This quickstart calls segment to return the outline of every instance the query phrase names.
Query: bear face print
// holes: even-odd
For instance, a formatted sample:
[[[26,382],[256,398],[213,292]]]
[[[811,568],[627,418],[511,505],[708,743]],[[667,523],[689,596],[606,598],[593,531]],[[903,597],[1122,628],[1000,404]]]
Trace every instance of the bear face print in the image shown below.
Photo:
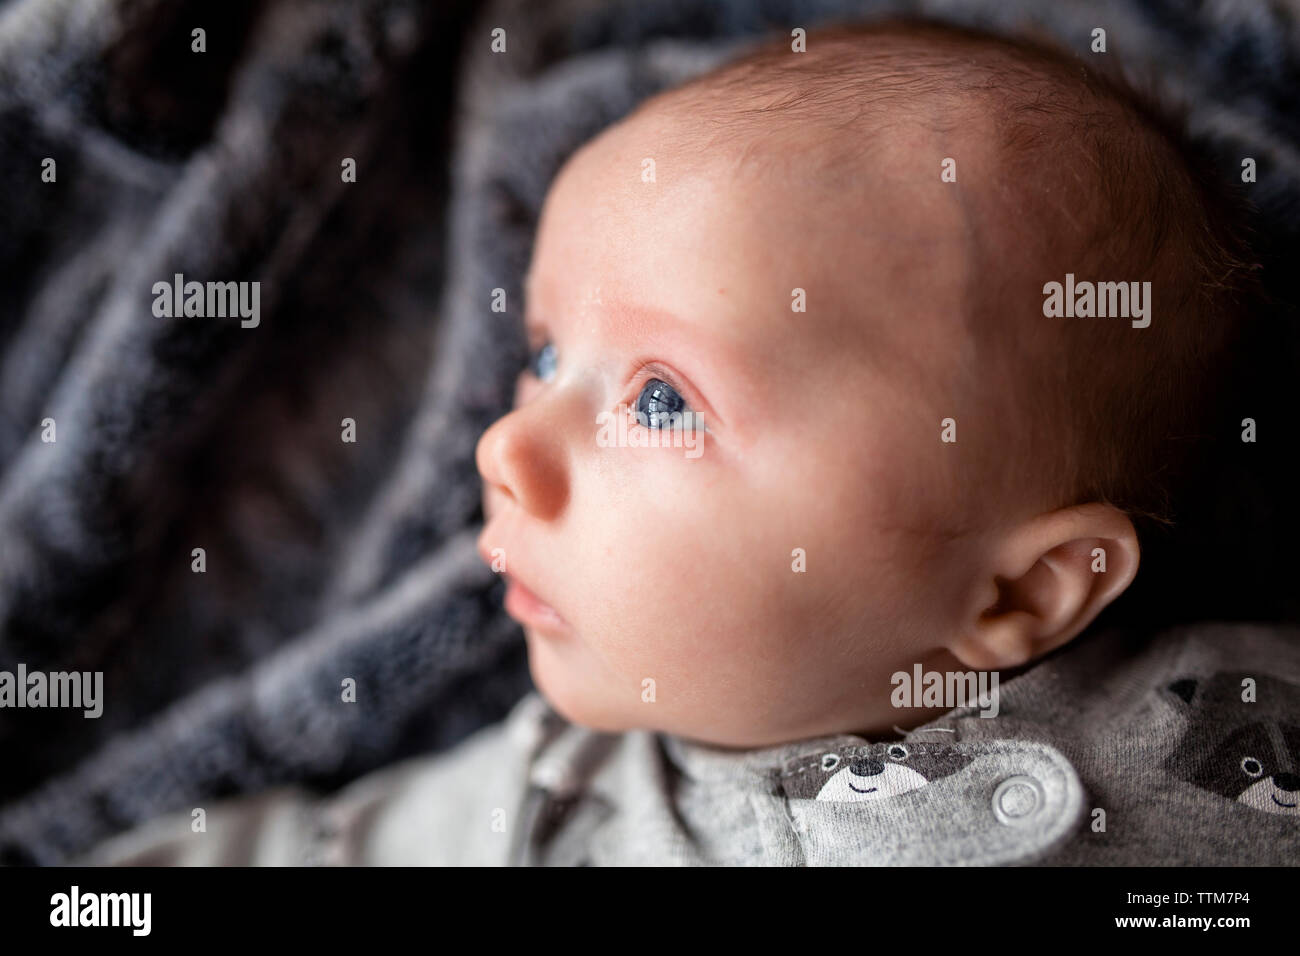
[[[949,747],[896,743],[825,753],[797,761],[783,776],[784,789],[789,797],[842,802],[860,802],[884,799],[919,789],[933,780],[955,772],[968,764],[972,758]]]
[[[1204,679],[1188,678],[1174,682],[1167,689],[1189,713],[1190,722],[1182,740],[1166,763],[1166,768],[1194,785],[1257,810],[1275,814],[1300,815],[1300,687],[1266,676],[1220,673]],[[1242,701],[1243,680],[1251,676],[1255,682],[1255,701]]]

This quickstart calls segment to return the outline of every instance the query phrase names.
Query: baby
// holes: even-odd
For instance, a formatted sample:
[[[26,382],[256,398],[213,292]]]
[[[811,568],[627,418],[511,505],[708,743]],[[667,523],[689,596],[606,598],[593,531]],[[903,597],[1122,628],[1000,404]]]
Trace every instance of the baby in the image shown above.
[[[803,52],[783,40],[651,100],[570,158],[545,202],[525,291],[532,355],[511,412],[484,433],[477,450],[486,517],[479,551],[509,582],[505,608],[523,625],[536,692],[449,754],[406,761],[323,799],[287,787],[217,806],[198,836],[181,814],[106,843],[83,862],[597,863],[1196,863],[1295,859],[1300,661],[1293,642],[1253,627],[1190,627],[1141,641],[1109,631],[1072,643],[1135,580],[1143,528],[1170,521],[1178,474],[1204,424],[1252,283],[1234,218],[1169,126],[1121,86],[1044,47],[911,22],[813,31]]]

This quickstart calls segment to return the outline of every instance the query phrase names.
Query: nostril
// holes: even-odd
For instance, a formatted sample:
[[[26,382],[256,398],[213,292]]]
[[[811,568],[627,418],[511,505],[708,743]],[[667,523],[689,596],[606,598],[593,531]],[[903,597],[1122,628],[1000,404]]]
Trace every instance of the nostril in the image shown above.
[[[884,771],[884,763],[878,759],[870,758],[860,758],[853,761],[850,766],[851,772],[859,776],[873,776],[878,775]]]
[[[1284,772],[1275,774],[1272,778],[1274,786],[1284,791],[1293,792],[1300,790],[1300,775]]]
[[[486,492],[490,501],[489,507],[493,509],[497,509],[503,504],[507,502],[515,503],[515,497],[509,486],[505,485],[489,484]]]

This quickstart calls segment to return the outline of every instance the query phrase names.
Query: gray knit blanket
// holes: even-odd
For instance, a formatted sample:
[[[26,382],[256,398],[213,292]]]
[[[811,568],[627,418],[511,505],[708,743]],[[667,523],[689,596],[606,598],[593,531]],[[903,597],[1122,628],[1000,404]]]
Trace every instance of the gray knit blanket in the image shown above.
[[[1233,178],[1247,155],[1257,161],[1255,230],[1279,307],[1260,318],[1249,369],[1224,416],[1259,420],[1259,444],[1224,443],[1207,500],[1109,615],[1138,630],[1205,617],[1297,620],[1292,492],[1283,452],[1294,417],[1288,369],[1300,353],[1290,320],[1300,229],[1300,28],[1292,7],[1266,2],[853,2],[836,0],[510,0],[486,4],[378,0],[0,0],[0,615],[0,671],[101,672],[102,714],[66,708],[0,708],[0,861],[57,864],[111,834],[175,809],[291,781],[327,792],[387,762],[448,747],[504,713],[530,686],[521,632],[501,611],[501,584],[473,551],[482,516],[473,448],[485,427],[509,407],[513,380],[525,361],[520,287],[542,198],[556,169],[575,148],[648,95],[706,69],[758,38],[842,19],[912,12],[997,31],[1045,34],[1086,55],[1095,26],[1107,29],[1108,55],[1191,105],[1191,128]],[[256,318],[159,315],[156,284],[182,281],[259,283]],[[507,311],[492,311],[493,289],[505,289]]]

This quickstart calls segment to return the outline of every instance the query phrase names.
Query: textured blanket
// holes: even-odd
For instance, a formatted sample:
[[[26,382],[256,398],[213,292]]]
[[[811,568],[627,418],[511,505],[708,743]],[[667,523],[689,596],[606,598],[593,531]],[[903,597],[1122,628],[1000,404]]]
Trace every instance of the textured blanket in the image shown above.
[[[0,3],[0,559],[0,670],[103,672],[102,715],[88,719],[80,709],[0,709],[0,861],[56,863],[123,828],[179,808],[292,780],[326,791],[398,758],[447,747],[504,713],[530,687],[520,630],[502,613],[500,584],[473,552],[482,512],[473,449],[482,430],[509,407],[513,378],[524,363],[520,285],[547,182],[574,148],[652,93],[702,71],[761,36],[840,19],[913,12],[996,30],[1044,34],[1086,54],[1094,27],[1107,29],[1108,56],[1187,102],[1193,131],[1237,177],[1243,156],[1257,160],[1256,235],[1277,309],[1259,317],[1204,485],[1208,496],[1167,541],[1151,541],[1137,585],[1100,620],[1144,629],[1196,618],[1298,619],[1286,431],[1294,424],[1288,371],[1300,353],[1290,321],[1300,229],[1300,28],[1291,7],[1254,0],[1197,5],[1151,0],[1080,5],[997,0],[956,3],[817,0],[511,0],[486,5],[385,0],[9,0]],[[157,285],[257,282],[256,322],[234,308],[220,318],[160,307]],[[1260,442],[1244,446],[1227,428],[1247,415],[1259,420]],[[493,311],[494,289],[506,290],[507,311]]]

